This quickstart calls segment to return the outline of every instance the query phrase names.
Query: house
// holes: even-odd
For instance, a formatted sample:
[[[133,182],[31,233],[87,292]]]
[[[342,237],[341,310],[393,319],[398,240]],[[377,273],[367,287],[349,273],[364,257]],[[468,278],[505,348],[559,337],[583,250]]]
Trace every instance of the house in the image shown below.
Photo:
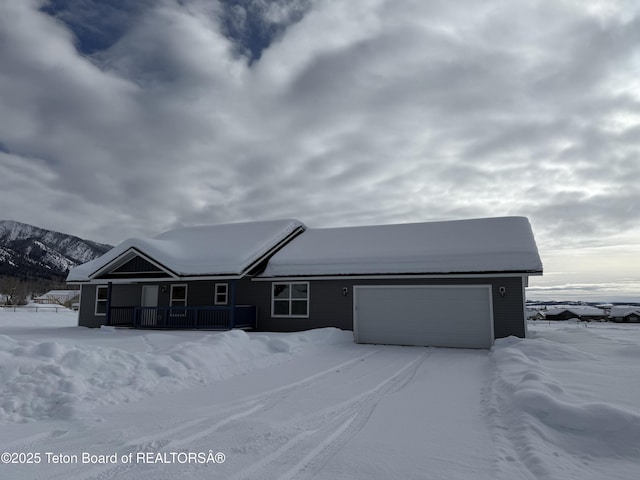
[[[75,299],[79,296],[79,290],[52,290],[44,294],[36,297],[33,300],[34,303],[45,304],[54,304],[63,305]]]
[[[544,312],[536,308],[526,308],[526,316],[528,320],[544,320],[545,316]]]
[[[561,307],[550,309],[546,312],[546,320],[562,320],[577,319],[585,321],[600,320],[605,320],[607,317],[607,313],[600,308],[587,306],[572,306],[568,307]]]
[[[636,323],[640,322],[640,307],[638,306],[626,305],[612,306],[609,312],[609,320],[620,323]]]
[[[363,343],[489,348],[495,338],[526,335],[525,292],[529,275],[542,275],[542,265],[529,222],[524,216],[358,227],[311,229],[295,219],[181,228],[152,239],[128,239],[98,259],[71,270],[67,282],[81,285],[79,326],[121,325],[143,328],[255,328],[266,331],[297,331],[330,326],[354,331],[355,341]]]

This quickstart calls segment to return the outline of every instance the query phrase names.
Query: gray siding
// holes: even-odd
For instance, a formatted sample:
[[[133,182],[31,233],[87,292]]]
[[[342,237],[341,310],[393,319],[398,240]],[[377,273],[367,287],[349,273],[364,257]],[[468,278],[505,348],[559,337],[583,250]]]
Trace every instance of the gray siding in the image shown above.
[[[522,279],[518,277],[488,278],[381,279],[373,280],[355,279],[309,280],[309,318],[289,318],[271,317],[271,281],[253,281],[245,279],[236,282],[236,305],[256,305],[259,330],[283,332],[304,330],[331,326],[346,330],[353,330],[353,285],[461,285],[488,284],[492,286],[492,295],[494,315],[494,329],[495,339],[512,335],[521,337],[525,337],[524,307],[522,293]],[[170,298],[171,284],[188,284],[187,306],[208,306],[214,304],[214,291],[216,283],[229,283],[229,302],[232,303],[232,281],[219,281],[209,281],[173,282],[156,282],[160,285],[158,301],[159,306],[169,306]],[[96,285],[83,285],[79,317],[79,326],[98,327],[106,323],[106,317],[94,315]],[[141,284],[113,284],[111,306],[140,306],[141,296]],[[505,297],[500,296],[499,287],[506,287]],[[348,289],[345,297],[342,292],[344,287]],[[397,312],[402,313],[400,305]],[[161,286],[166,286],[165,292]]]
[[[248,279],[240,281],[238,286],[237,301],[237,305],[255,305],[257,309],[257,329],[267,331],[269,330],[263,326],[267,320],[271,318],[271,282],[254,282]],[[295,331],[295,329],[287,330],[273,330],[276,331]]]
[[[79,326],[92,327],[99,327],[106,323],[106,315],[95,315],[95,306],[97,285],[81,285],[81,301],[79,311]],[[115,307],[135,306],[140,304],[141,298],[141,286],[138,284],[112,284],[112,294],[111,305]]]
[[[105,317],[95,316],[94,313],[95,309],[96,287],[95,285],[81,285],[81,298],[79,310],[79,316],[78,325],[88,327],[98,327],[104,324],[105,320]]]
[[[337,280],[310,280],[310,307],[309,318],[272,318],[271,313],[271,282],[252,282],[260,286],[260,294],[255,295],[256,305],[258,305],[258,329],[268,331],[292,331],[333,326],[347,330],[353,330],[353,285],[474,285],[478,284],[491,285],[494,316],[494,334],[496,339],[511,335],[525,337],[524,308],[522,293],[522,279],[518,277],[506,277],[504,278],[466,278],[398,279],[389,278],[376,280],[353,279]],[[505,297],[500,296],[499,287],[506,287]],[[347,295],[343,297],[342,290],[347,287]],[[402,313],[400,305],[397,312]]]

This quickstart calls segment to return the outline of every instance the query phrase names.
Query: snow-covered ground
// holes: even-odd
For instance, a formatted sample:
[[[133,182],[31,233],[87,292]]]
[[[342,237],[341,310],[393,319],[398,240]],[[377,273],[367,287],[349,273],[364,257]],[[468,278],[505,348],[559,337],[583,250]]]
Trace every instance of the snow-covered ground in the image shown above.
[[[329,328],[293,334],[134,331],[75,327],[75,312],[0,312],[0,479],[253,479],[512,479],[636,479],[640,472],[640,325],[556,323],[530,323],[531,339],[508,338],[497,341],[492,351],[363,345],[353,344],[351,333]]]

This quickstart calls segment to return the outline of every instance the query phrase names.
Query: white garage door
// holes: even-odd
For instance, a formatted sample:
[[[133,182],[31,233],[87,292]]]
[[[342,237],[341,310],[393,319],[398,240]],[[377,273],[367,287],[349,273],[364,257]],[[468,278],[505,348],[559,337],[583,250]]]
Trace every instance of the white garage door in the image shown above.
[[[490,348],[493,343],[493,318],[491,294],[491,287],[487,285],[455,286],[392,286],[354,286],[354,335],[357,343],[474,348]]]

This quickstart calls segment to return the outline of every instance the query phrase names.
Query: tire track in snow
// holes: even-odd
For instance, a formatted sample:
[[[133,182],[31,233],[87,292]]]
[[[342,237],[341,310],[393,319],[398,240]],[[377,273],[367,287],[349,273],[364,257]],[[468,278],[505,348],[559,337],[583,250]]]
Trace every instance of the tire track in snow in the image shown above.
[[[431,354],[426,352],[410,361],[380,382],[374,387],[366,391],[308,417],[296,427],[303,431],[293,436],[276,451],[238,473],[228,478],[232,480],[244,480],[252,478],[285,480],[311,478],[317,474],[330,459],[353,437],[367,424],[379,402],[386,396],[405,387],[413,378],[421,365]],[[278,471],[281,465],[290,467],[284,471]]]
[[[209,436],[224,427],[258,412],[270,409],[292,393],[317,385],[332,377],[337,372],[347,372],[371,356],[377,354],[381,349],[376,349],[294,382],[261,393],[248,396],[231,405],[216,408],[215,413],[194,419],[173,419],[170,423],[159,425],[154,433],[137,437],[117,446],[108,451],[115,451],[119,456],[133,452],[157,452],[170,450],[175,451],[183,449],[196,440]],[[52,480],[76,478],[91,480],[118,478],[122,475],[143,469],[147,472],[153,466],[141,464],[93,465],[80,465],[57,466],[54,473],[35,477],[44,480]],[[64,452],[85,451],[89,438],[80,445],[68,445],[63,447]],[[51,435],[45,433],[34,436],[33,445],[38,446],[37,436],[45,436],[54,440],[54,431]]]
[[[207,435],[215,431],[229,423],[252,414],[259,410],[266,410],[278,403],[292,393],[318,384],[329,378],[337,371],[346,372],[380,350],[374,350],[358,357],[347,361],[305,378],[259,394],[251,395],[228,407],[218,408],[215,415],[185,423],[181,422],[175,428],[163,429],[162,433],[163,437],[173,436],[173,439],[167,442],[174,446],[182,445]],[[137,438],[129,441],[128,446],[140,445],[147,441],[157,440],[157,435],[153,434]]]

